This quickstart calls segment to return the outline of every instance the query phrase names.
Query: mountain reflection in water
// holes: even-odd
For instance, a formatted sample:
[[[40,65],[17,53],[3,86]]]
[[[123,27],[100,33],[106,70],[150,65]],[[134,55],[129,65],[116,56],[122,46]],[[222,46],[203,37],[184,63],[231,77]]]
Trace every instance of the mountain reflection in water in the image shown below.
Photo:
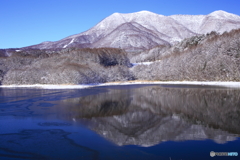
[[[176,141],[212,139],[217,143],[224,143],[236,140],[240,133],[240,125],[239,121],[240,113],[240,90],[236,90],[209,88],[179,88],[163,87],[154,85],[139,88],[129,89],[122,89],[117,87],[114,89],[108,89],[108,92],[100,93],[99,94],[63,100],[57,110],[57,112],[66,118],[76,121],[83,121],[88,127],[107,139],[118,145],[129,145],[152,146],[160,143],[164,141]]]
[[[240,89],[233,89],[204,87],[198,88],[191,86],[141,85],[128,85],[126,86],[114,86],[96,87],[85,89],[54,90],[38,89],[16,88],[10,89],[0,88],[0,159],[94,159],[105,160],[110,159],[123,160],[144,160],[148,159],[155,160],[181,160],[212,159],[209,154],[211,151],[220,152],[236,152],[240,153],[240,123]]]

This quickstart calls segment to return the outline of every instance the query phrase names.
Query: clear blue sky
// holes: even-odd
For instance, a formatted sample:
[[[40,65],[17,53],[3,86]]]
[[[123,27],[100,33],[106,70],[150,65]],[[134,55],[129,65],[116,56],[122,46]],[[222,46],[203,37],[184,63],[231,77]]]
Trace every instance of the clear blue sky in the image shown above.
[[[146,10],[156,13],[165,15],[182,14],[191,14],[195,15],[200,14],[208,14],[216,10],[224,10],[228,12],[240,15],[240,0],[0,0],[0,48],[14,48],[27,46],[40,43],[44,41],[56,41],[71,35],[83,32],[89,29],[95,25],[101,20],[115,12],[124,13],[128,13]]]

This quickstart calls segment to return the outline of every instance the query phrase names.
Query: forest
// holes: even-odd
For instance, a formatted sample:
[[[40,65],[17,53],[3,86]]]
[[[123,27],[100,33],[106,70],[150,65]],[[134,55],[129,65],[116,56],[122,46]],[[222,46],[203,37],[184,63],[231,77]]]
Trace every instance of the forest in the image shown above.
[[[139,52],[132,52],[128,53],[122,49],[110,48],[86,48],[40,49],[21,48],[17,49],[0,49],[0,85],[21,84],[80,84],[101,83],[119,81],[139,80],[162,81],[240,81],[240,29],[239,29],[221,34],[213,32],[203,35],[195,36],[184,40],[171,46],[169,45],[161,45],[145,51]],[[138,62],[153,62],[148,65],[144,65]]]
[[[136,79],[145,80],[172,81],[240,81],[240,29],[236,30],[233,30],[230,32],[225,32],[221,35],[215,32],[204,35],[195,36],[185,40],[171,47],[167,46],[161,47],[157,47],[134,56],[130,58],[132,62],[151,61],[156,61],[149,65],[138,65],[131,69]]]

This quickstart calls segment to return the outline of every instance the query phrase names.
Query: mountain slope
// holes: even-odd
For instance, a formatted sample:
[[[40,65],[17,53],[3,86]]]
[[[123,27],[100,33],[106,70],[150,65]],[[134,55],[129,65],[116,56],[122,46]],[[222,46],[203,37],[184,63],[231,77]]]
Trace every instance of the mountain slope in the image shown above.
[[[147,80],[174,81],[240,81],[240,29],[232,30],[232,31],[221,34],[215,33],[217,32],[212,32],[209,34],[199,36],[195,36],[184,40],[177,44],[171,47],[157,47],[143,52],[130,57],[130,62],[141,62],[152,61],[147,63],[151,65],[138,65],[132,68],[132,70],[135,75],[136,79]]]
[[[23,84],[76,84],[97,83],[101,83],[109,81],[124,81],[133,79],[132,75],[129,71],[128,67],[132,66],[131,65],[125,51],[119,49],[111,48],[89,49],[67,48],[69,49],[51,50],[27,49],[22,51],[8,50],[0,50],[0,85],[9,85],[14,84],[18,85]]]
[[[74,35],[70,36],[58,41],[52,42],[44,42],[40,44],[29,46],[29,48],[47,49],[54,48],[66,48],[73,47],[84,48],[91,47],[89,48],[109,47],[126,49],[128,51],[136,51],[149,49],[155,46],[160,45],[172,44],[178,41],[200,34],[204,34],[208,33],[212,31],[216,31],[221,33],[235,29],[240,28],[240,16],[232,14],[222,11],[216,11],[211,13],[207,15],[176,15],[168,16],[160,15],[147,11],[143,11],[139,12],[126,14],[115,13],[104,19],[95,26],[87,31]]]

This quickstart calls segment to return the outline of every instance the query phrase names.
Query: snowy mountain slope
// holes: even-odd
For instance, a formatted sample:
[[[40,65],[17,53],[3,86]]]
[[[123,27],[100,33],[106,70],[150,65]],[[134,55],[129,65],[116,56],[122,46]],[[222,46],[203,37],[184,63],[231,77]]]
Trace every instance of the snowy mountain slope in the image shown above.
[[[204,34],[208,33],[212,31],[216,31],[222,33],[233,29],[240,28],[240,16],[225,12],[226,11],[216,11],[211,13],[207,15],[176,15],[168,16],[160,15],[147,11],[139,11],[141,12],[129,13],[127,14],[115,13],[104,19],[92,28],[82,33],[70,36],[58,41],[52,42],[44,42],[37,45],[29,46],[31,48],[47,49],[50,48],[62,48],[75,47],[84,48],[88,47],[93,48],[106,47],[110,47],[126,49],[128,51],[135,51],[149,49],[155,46],[165,44],[172,44],[178,41],[200,34]]]
[[[193,15],[195,16],[191,15],[171,15],[173,16],[169,16],[172,18],[182,25],[184,26],[190,30],[195,33],[199,33],[199,31],[198,30],[201,25],[203,20],[206,17],[203,15]]]
[[[233,28],[234,29],[240,28],[240,16],[239,16],[222,11],[215,11],[205,17],[200,27],[199,28],[198,32],[201,34],[209,33],[209,32],[213,31],[213,30],[217,32],[222,33],[226,31],[230,32]]]
[[[129,50],[139,50],[137,49],[143,50],[156,46],[159,44],[168,44],[168,42],[163,39],[159,38],[161,37],[168,38],[166,35],[155,33],[142,26],[137,23],[133,24],[134,23],[124,23],[118,27],[113,31],[102,39],[91,46],[96,47],[101,47],[110,46],[116,48],[123,48]]]
[[[239,22],[240,18],[238,15],[233,14],[220,10],[217,11],[215,11],[209,14],[208,16],[211,16],[216,18],[217,19],[223,19],[234,20],[232,21],[238,20]]]

